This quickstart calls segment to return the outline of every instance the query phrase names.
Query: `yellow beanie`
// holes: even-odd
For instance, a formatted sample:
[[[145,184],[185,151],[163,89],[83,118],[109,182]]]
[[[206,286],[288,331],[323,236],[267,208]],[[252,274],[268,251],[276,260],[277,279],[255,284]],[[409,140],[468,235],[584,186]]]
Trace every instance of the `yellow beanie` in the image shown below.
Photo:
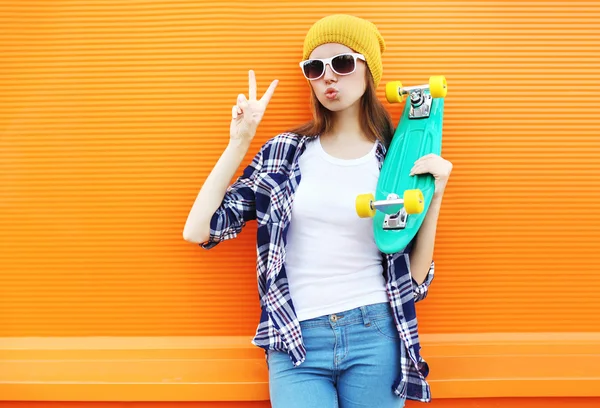
[[[368,66],[373,76],[376,88],[381,78],[383,71],[381,56],[386,47],[384,40],[377,28],[372,22],[358,17],[342,14],[335,14],[323,18],[317,21],[309,30],[304,40],[303,55],[303,60],[308,59],[312,51],[321,44],[330,43],[340,43],[364,55]]]

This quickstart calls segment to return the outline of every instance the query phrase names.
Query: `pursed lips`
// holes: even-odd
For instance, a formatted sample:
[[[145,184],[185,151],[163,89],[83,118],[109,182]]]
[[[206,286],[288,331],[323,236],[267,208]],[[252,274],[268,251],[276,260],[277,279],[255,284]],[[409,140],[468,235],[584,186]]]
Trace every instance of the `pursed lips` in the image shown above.
[[[336,88],[330,87],[328,87],[325,92],[325,96],[329,99],[332,99],[336,97],[339,92]]]

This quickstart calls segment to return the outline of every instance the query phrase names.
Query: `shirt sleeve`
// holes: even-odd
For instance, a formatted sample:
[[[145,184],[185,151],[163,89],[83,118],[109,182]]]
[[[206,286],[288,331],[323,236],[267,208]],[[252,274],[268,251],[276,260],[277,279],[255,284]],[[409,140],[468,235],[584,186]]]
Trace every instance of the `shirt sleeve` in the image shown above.
[[[416,280],[411,276],[411,280],[412,284],[414,299],[415,303],[419,302],[427,297],[429,287],[434,277],[435,269],[435,262],[432,260],[429,270],[423,283],[418,284]],[[416,235],[409,243],[403,252],[409,254],[412,250],[416,241]]]
[[[210,249],[225,240],[235,238],[241,231],[248,221],[256,219],[256,209],[255,182],[262,166],[263,147],[256,155],[240,176],[227,189],[222,202],[211,218],[209,240],[199,244],[203,249]]]
[[[420,301],[426,298],[428,291],[430,285],[434,277],[435,266],[435,262],[432,261],[430,268],[427,274],[426,278],[423,283],[419,284],[412,278],[413,291],[414,295],[414,299],[415,303]]]

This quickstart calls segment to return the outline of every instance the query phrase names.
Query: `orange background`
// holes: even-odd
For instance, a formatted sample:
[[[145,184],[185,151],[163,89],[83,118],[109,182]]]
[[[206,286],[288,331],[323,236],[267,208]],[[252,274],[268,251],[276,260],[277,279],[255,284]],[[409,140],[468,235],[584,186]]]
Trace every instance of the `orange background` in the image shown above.
[[[225,359],[237,347],[260,363],[260,350],[246,349],[259,318],[255,276],[254,222],[237,238],[207,252],[182,240],[186,217],[203,181],[227,144],[231,109],[238,93],[248,93],[247,70],[256,70],[260,96],[273,78],[281,80],[245,163],[267,139],[309,118],[308,88],[298,68],[304,34],[317,18],[339,12],[354,14],[376,22],[388,46],[383,56],[384,72],[378,92],[383,101],[386,81],[400,80],[407,85],[425,84],[431,75],[446,75],[449,90],[445,105],[443,155],[455,165],[440,214],[435,253],[437,275],[428,297],[418,308],[425,357],[432,361],[432,389],[437,406],[467,406],[456,397],[600,396],[600,301],[600,254],[596,240],[600,226],[600,115],[600,5],[596,2],[344,2],[61,1],[0,1],[0,244],[0,399],[60,399],[74,390],[36,394],[40,354],[57,364],[46,384],[88,376],[94,368],[65,369],[64,359],[94,358],[98,364],[106,346],[117,351],[110,358],[127,358],[136,350],[152,350],[152,359],[177,354],[193,366],[194,352],[204,349],[203,339],[214,335],[234,339],[235,347],[223,346]],[[492,359],[507,349],[537,367],[527,379],[541,382],[533,388],[521,380],[523,359],[503,366]],[[474,383],[458,385],[468,369],[480,366],[514,384],[514,392],[484,381],[484,370],[472,374]],[[491,354],[474,365],[467,364],[468,343]],[[265,396],[264,372],[259,365],[247,378],[260,378],[259,400]],[[149,368],[138,367],[116,377],[132,382]],[[395,122],[403,106],[386,104]],[[114,336],[124,341],[109,347],[103,341]],[[233,367],[224,363],[224,382]],[[154,367],[158,382],[164,365]],[[566,355],[562,371],[555,364]],[[218,391],[215,398],[226,398],[227,392]],[[206,394],[190,392],[195,400]],[[573,383],[565,387],[560,375]],[[181,339],[193,341],[182,347]]]

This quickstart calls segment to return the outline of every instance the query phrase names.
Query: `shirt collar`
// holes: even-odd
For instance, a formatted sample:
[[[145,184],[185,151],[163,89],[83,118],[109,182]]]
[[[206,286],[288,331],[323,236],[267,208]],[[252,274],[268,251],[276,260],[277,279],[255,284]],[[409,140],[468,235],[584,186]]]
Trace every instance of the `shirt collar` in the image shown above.
[[[378,157],[381,156],[381,158],[384,158],[387,152],[387,150],[384,144],[378,139],[377,138],[376,145],[377,143],[376,152],[378,155]],[[315,139],[320,135],[315,135],[313,136],[302,136],[300,145],[304,145],[307,141]]]

